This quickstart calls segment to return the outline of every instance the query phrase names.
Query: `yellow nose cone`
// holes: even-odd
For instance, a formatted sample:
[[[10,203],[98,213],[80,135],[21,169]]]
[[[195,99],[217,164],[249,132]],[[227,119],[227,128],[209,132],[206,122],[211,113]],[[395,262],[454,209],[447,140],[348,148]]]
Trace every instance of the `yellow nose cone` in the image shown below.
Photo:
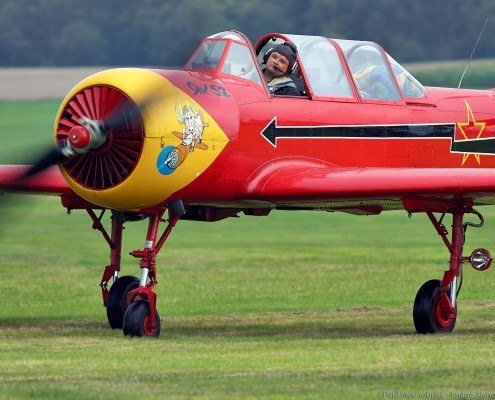
[[[135,211],[165,202],[170,196],[196,179],[211,165],[228,143],[227,136],[212,117],[196,101],[158,73],[151,70],[126,68],[102,71],[85,79],[75,86],[66,97],[60,108],[56,123],[56,127],[70,100],[88,88],[96,86],[117,88],[136,104],[148,104],[140,113],[144,129],[144,140],[141,154],[132,172],[121,183],[106,189],[89,188],[70,175],[62,165],[61,171],[74,191],[83,198],[97,205],[113,209]],[[98,158],[105,150],[103,145],[101,150],[93,151],[92,156],[100,164],[105,162],[105,157]],[[102,173],[113,173],[112,169],[101,166]],[[88,163],[87,168],[92,168],[92,164]],[[125,157],[125,152],[120,156]]]

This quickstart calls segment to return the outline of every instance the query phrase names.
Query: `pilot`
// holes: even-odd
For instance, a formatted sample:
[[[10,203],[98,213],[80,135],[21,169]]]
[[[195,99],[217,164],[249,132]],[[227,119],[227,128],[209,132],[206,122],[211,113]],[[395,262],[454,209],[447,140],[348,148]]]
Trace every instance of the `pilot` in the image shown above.
[[[265,67],[263,71],[265,80],[271,93],[275,95],[284,95],[297,96],[301,95],[290,75],[296,61],[297,53],[297,48],[293,42],[285,42],[282,44],[278,44],[270,48],[264,55],[263,60]]]

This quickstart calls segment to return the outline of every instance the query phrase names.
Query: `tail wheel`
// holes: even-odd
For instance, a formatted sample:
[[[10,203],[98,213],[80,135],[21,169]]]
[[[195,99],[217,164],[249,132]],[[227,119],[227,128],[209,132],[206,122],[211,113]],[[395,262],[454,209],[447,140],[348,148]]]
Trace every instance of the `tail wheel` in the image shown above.
[[[417,332],[422,334],[431,333],[448,333],[453,331],[457,317],[451,318],[446,318],[443,314],[440,305],[440,292],[439,288],[441,281],[439,280],[431,280],[424,283],[418,291],[414,303],[413,314],[414,324]],[[447,293],[450,297],[450,288]]]
[[[127,309],[124,316],[123,327],[123,331],[124,335],[133,337],[135,336],[140,337],[144,336],[153,337],[159,337],[161,326],[158,311],[155,314],[155,325],[151,326],[149,322],[150,311],[149,302],[146,300],[139,300],[132,303]]]
[[[124,316],[126,309],[126,301],[128,293],[139,286],[139,278],[132,276],[124,276],[117,279],[110,288],[107,301],[107,318],[112,329],[122,329]]]

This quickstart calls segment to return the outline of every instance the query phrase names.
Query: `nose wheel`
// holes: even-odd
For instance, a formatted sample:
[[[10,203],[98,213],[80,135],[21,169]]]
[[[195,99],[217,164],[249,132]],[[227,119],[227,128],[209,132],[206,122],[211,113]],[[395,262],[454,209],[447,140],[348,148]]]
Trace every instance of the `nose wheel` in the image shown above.
[[[123,321],[123,331],[124,335],[133,337],[135,336],[140,337],[144,336],[153,337],[159,337],[161,328],[160,319],[157,309],[155,309],[154,323],[150,317],[150,303],[146,300],[139,300],[130,304],[125,313]]]
[[[157,295],[154,291],[157,281],[156,256],[169,236],[173,228],[185,211],[183,201],[179,200],[168,204],[168,220],[162,219],[166,209],[159,209],[150,214],[112,212],[112,230],[110,236],[101,222],[105,209],[98,218],[92,209],[85,208],[93,222],[93,228],[100,231],[110,247],[110,264],[104,270],[100,284],[102,291],[103,303],[107,308],[107,318],[112,329],[122,329],[125,336],[136,336],[159,337],[161,327],[160,319],[156,306]],[[117,278],[120,271],[121,251],[123,228],[124,222],[133,221],[140,221],[148,217],[148,228],[144,249],[132,251],[130,255],[140,260],[141,275],[140,279],[133,276],[124,276]],[[165,221],[169,221],[160,237],[158,233],[159,224]],[[66,206],[72,210],[73,203],[66,202]],[[112,286],[108,290],[108,283],[113,280]]]
[[[124,316],[126,309],[127,296],[129,292],[135,289],[139,286],[139,278],[132,276],[124,276],[117,279],[113,284],[110,289],[107,302],[107,318],[111,328],[114,329],[123,329],[123,324]]]

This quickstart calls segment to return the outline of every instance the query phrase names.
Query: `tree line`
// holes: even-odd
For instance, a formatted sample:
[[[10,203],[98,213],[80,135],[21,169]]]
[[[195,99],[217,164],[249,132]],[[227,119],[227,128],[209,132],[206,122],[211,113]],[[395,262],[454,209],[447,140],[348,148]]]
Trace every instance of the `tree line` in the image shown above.
[[[0,0],[0,67],[32,66],[129,66],[181,66],[204,37],[220,31],[234,29],[245,33],[253,42],[264,33],[277,32],[377,41],[399,62],[408,62],[428,60],[468,59],[485,21],[489,17],[486,29],[475,53],[476,58],[495,57],[495,42],[491,40],[495,32],[495,9],[494,0],[317,0],[287,0],[283,1],[257,0],[244,1],[232,0],[143,0],[128,2],[117,0]]]

